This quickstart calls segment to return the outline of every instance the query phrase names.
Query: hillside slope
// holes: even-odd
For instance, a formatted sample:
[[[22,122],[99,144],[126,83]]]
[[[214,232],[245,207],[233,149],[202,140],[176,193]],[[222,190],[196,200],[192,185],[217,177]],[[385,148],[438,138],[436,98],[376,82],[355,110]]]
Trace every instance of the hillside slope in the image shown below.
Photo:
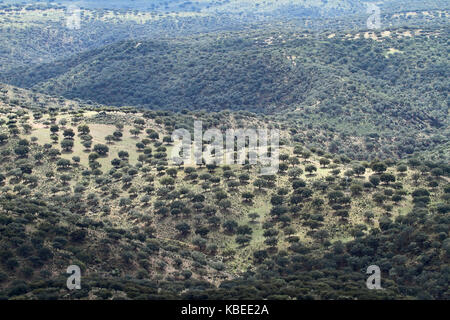
[[[153,108],[159,107],[170,110],[191,109],[223,110],[232,109],[266,111],[273,107],[280,108],[303,104],[307,101],[330,92],[330,86],[342,91],[350,89],[352,94],[342,97],[341,91],[328,99],[335,99],[337,105],[332,112],[339,114],[342,108],[353,108],[364,102],[379,113],[385,110],[392,116],[407,118],[422,118],[434,121],[433,125],[439,126],[444,119],[442,110],[446,108],[444,96],[447,88],[446,75],[449,67],[442,50],[448,38],[448,30],[417,31],[417,36],[410,38],[416,31],[407,30],[375,34],[382,41],[378,42],[371,39],[351,39],[348,34],[324,36],[319,42],[308,34],[285,34],[278,32],[262,34],[220,34],[183,40],[157,41],[128,41],[102,48],[65,60],[5,75],[3,79],[15,85],[30,87],[56,95],[85,99],[112,105],[138,105]],[[376,90],[379,109],[370,97]],[[351,83],[357,88],[346,88]],[[437,89],[430,92],[429,87]]]
[[[35,90],[73,99],[77,98],[115,106],[131,105],[154,109],[177,111],[186,110],[244,110],[269,114],[299,133],[303,132],[302,141],[317,144],[315,137],[323,136],[322,140],[333,153],[339,150],[335,146],[348,146],[345,136],[354,141],[355,146],[341,151],[361,159],[372,159],[376,157],[403,157],[426,151],[437,150],[449,141],[448,73],[450,68],[444,50],[448,37],[448,30],[398,29],[394,31],[348,33],[341,34],[326,33],[317,38],[309,33],[289,33],[285,32],[214,34],[182,40],[127,41],[85,53],[69,59],[3,75],[4,80],[22,87],[31,87]],[[433,153],[443,160],[448,159],[448,154],[445,150]]]
[[[450,253],[448,219],[450,193],[448,164],[414,159],[410,161],[360,162],[334,154],[324,154],[294,141],[287,131],[282,132],[284,143],[281,147],[280,170],[275,176],[258,176],[258,166],[174,166],[169,159],[172,143],[165,138],[177,127],[192,128],[191,118],[202,120],[206,127],[216,126],[229,127],[275,125],[261,117],[241,112],[175,114],[162,111],[141,111],[130,108],[119,111],[112,107],[81,106],[76,103],[35,94],[7,86],[1,86],[0,108],[0,298],[19,299],[178,299],[182,298],[253,299],[318,299],[449,298],[446,283]],[[372,264],[378,264],[383,270],[383,291],[370,291],[365,288],[365,269]],[[82,268],[82,290],[68,291],[65,285],[65,269],[74,264]]]

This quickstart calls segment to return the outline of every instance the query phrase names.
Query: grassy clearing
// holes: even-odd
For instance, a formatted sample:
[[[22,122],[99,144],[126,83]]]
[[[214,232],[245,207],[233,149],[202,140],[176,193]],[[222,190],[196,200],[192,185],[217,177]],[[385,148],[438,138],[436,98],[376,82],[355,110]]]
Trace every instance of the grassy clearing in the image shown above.
[[[96,144],[106,144],[109,148],[109,156],[98,159],[98,161],[102,166],[102,170],[105,172],[111,169],[111,160],[117,157],[119,151],[123,150],[129,152],[129,160],[130,164],[135,165],[138,161],[139,152],[137,151],[136,144],[145,136],[144,132],[137,136],[133,136],[129,131],[134,127],[128,125],[124,126],[122,140],[109,143],[104,138],[117,130],[115,126],[104,124],[90,124],[89,122],[90,133],[93,138],[93,146]],[[30,136],[36,137],[39,144],[42,145],[50,143],[55,148],[61,150],[60,143],[63,139],[63,128],[57,133],[59,138],[58,143],[53,144],[50,136],[50,127],[39,122],[31,124],[33,128]],[[88,157],[90,152],[85,150],[78,136],[74,136],[74,146],[72,152],[62,152],[62,158],[71,160],[75,156],[80,157],[82,165],[87,167],[89,163]],[[69,122],[68,116],[61,115],[57,117],[56,123],[59,123],[60,120],[65,119]],[[72,126],[68,124],[64,128],[67,129],[72,129],[77,133],[77,126]],[[94,116],[96,112],[91,112],[84,115],[90,117]],[[168,147],[168,153],[169,155],[172,147]],[[150,145],[150,147],[154,147],[154,145]]]

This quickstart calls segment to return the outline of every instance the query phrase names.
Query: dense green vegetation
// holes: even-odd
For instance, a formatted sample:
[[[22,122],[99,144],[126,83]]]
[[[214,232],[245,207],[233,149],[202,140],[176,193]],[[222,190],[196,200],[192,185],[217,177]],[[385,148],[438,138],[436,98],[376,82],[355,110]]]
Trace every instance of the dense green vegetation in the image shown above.
[[[367,19],[366,4],[358,1],[289,1],[263,1],[243,0],[191,2],[187,1],[142,1],[99,1],[83,1],[80,29],[70,30],[67,26],[67,5],[72,5],[73,1],[62,1],[57,4],[38,1],[10,1],[2,0],[0,6],[0,73],[13,70],[19,67],[28,67],[69,57],[85,51],[95,49],[121,40],[151,38],[157,39],[170,38],[217,31],[258,30],[275,27],[284,30],[320,32],[324,30],[342,31],[365,29]],[[446,27],[448,19],[448,2],[443,0],[423,1],[395,0],[378,3],[382,12],[383,28],[395,28],[401,26]]]
[[[310,33],[285,33],[277,31],[244,35],[240,33],[203,36],[180,40],[128,41],[85,53],[66,60],[8,74],[4,80],[20,86],[70,98],[79,98],[110,105],[134,105],[156,110],[246,110],[266,113],[290,129],[298,140],[311,146],[326,145],[331,153],[339,152],[358,159],[397,158],[438,149],[449,142],[448,119],[448,61],[445,48],[448,41],[448,30],[398,29],[391,32],[326,34],[317,39]],[[433,154],[434,159],[449,160],[448,151],[442,150]],[[378,41],[363,36],[377,37]]]

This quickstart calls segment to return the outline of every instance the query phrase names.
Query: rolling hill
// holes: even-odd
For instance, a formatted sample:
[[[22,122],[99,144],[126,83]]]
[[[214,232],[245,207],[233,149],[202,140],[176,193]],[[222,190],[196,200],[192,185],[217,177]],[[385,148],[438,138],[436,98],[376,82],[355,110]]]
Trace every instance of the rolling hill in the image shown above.
[[[403,157],[448,144],[448,63],[443,49],[448,39],[448,29],[427,30],[403,28],[391,31],[343,33],[323,33],[318,39],[311,33],[289,33],[277,31],[245,34],[239,33],[213,34],[186,39],[126,41],[77,55],[72,58],[4,74],[1,78],[6,82],[45,93],[109,105],[122,106],[126,105],[175,111],[190,110],[244,110],[267,114],[288,124],[294,130],[305,133],[300,139],[312,142],[312,137],[306,133],[314,128],[320,131],[327,148],[348,136],[361,146],[344,151],[358,157]],[[435,154],[445,160],[447,156],[446,151]],[[397,135],[405,129],[409,136]],[[394,149],[382,151],[384,147]]]
[[[450,256],[448,219],[450,189],[448,164],[417,160],[360,162],[335,154],[325,154],[294,141],[287,130],[282,132],[286,142],[281,145],[280,171],[274,176],[258,176],[257,166],[174,166],[169,159],[172,142],[164,138],[177,127],[190,127],[191,118],[202,120],[207,126],[276,125],[263,117],[241,112],[189,112],[185,114],[129,108],[118,111],[115,107],[84,105],[3,85],[0,93],[0,299],[395,299],[448,299],[448,264]],[[367,290],[365,286],[366,267],[373,264],[381,266],[383,290]],[[75,264],[82,269],[82,290],[69,291],[66,287],[66,267]]]

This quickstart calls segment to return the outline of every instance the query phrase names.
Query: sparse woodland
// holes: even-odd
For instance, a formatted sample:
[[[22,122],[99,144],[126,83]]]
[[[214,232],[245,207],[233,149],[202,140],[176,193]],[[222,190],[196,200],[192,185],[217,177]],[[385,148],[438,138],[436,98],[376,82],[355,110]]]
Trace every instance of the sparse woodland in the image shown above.
[[[234,1],[218,1],[206,8],[200,3],[175,1],[171,3],[155,2],[149,14],[82,8],[85,27],[78,33],[43,34],[42,25],[50,24],[58,30],[62,7],[37,4],[27,9],[26,20],[13,13],[23,7],[0,3],[0,82],[0,290],[0,299],[309,299],[450,299],[450,168],[448,86],[448,11],[444,5],[429,9],[421,2],[415,3],[415,14],[396,11],[403,1],[390,1],[385,7],[391,27],[375,32],[353,27],[363,19],[358,13],[331,29],[334,0],[326,3],[331,16],[317,18],[317,26],[306,29],[307,22],[293,19],[306,9],[268,1],[256,10],[253,1],[245,1],[245,9],[237,8]],[[171,160],[173,130],[183,128],[193,133],[194,121],[202,121],[204,129],[275,128],[280,130],[280,163],[277,175],[259,176],[259,165],[175,165]],[[377,264],[382,272],[382,290],[366,290],[366,268]],[[82,270],[82,290],[68,291],[66,267],[77,264]],[[279,24],[269,13],[274,7],[290,16]],[[61,39],[72,35],[70,45]],[[267,22],[263,30],[254,23]],[[163,30],[167,31],[164,37],[156,37]]]
[[[35,94],[7,86],[2,88],[1,203],[2,285],[4,297],[83,298],[92,291],[98,298],[274,298],[321,299],[350,297],[375,298],[364,289],[364,267],[376,263],[386,272],[384,298],[418,297],[442,299],[448,297],[446,278],[449,254],[448,221],[450,185],[448,164],[416,159],[362,162],[314,148],[309,149],[290,138],[281,146],[280,171],[276,176],[258,176],[254,166],[215,166],[187,167],[170,165],[168,160],[171,144],[169,133],[176,127],[189,127],[191,118],[202,119],[207,126],[219,123],[225,127],[240,121],[262,125],[265,120],[259,116],[237,112],[173,114],[169,112],[126,110],[84,105]],[[59,286],[64,280],[64,267],[70,264],[81,265],[86,277],[84,288],[74,293],[64,292]],[[51,108],[28,107],[34,100],[56,105]],[[7,96],[18,102],[13,106]]]

